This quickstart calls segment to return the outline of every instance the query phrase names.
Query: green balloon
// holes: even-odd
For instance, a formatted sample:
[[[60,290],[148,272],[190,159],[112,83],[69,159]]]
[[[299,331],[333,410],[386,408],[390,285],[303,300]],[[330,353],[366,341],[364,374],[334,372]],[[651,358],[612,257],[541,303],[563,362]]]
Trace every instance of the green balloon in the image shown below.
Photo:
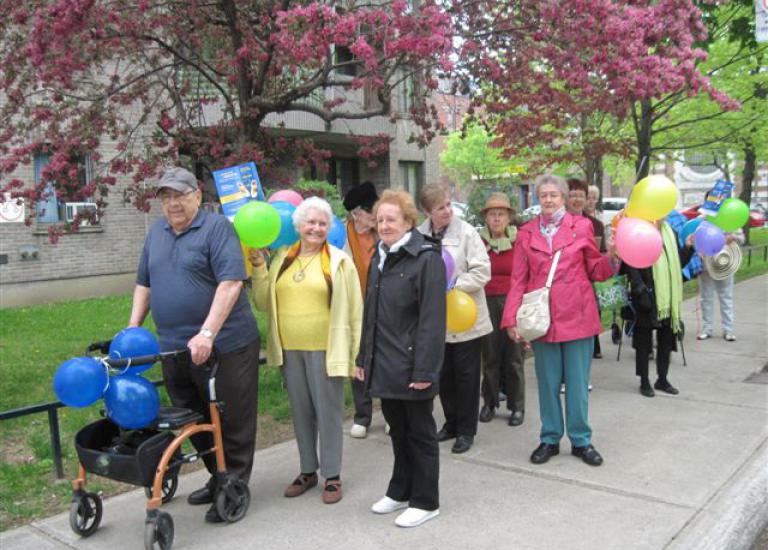
[[[737,230],[745,225],[749,219],[749,209],[746,203],[737,198],[727,198],[721,205],[716,215],[710,221],[724,231],[728,232]]]
[[[279,213],[271,204],[259,201],[252,201],[239,208],[234,219],[234,227],[241,242],[252,248],[263,248],[268,246],[278,237],[281,227],[281,221]]]

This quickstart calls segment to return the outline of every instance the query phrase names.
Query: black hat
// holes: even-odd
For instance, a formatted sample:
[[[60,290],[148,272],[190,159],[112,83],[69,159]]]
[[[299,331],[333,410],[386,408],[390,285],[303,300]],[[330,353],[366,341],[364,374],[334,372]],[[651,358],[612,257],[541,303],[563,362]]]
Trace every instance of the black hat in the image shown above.
[[[370,210],[379,198],[375,187],[372,182],[367,181],[354,187],[348,191],[344,197],[343,204],[347,211],[351,211],[358,207],[362,208],[366,210]]]

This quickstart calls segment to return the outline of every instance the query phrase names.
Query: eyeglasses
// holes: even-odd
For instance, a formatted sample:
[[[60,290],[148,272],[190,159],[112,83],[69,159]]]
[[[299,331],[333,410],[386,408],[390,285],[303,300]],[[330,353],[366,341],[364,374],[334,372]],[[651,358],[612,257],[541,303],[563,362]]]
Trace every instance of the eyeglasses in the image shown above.
[[[168,193],[162,193],[159,197],[163,205],[167,205],[173,203],[173,202],[180,203],[187,199],[191,195],[195,192],[193,191],[195,190],[184,193],[176,193],[172,194]]]

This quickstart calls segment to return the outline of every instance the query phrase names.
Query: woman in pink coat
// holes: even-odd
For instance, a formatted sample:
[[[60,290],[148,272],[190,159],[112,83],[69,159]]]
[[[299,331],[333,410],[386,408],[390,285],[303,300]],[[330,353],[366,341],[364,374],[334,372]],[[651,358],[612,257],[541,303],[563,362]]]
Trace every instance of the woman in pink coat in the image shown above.
[[[572,445],[572,454],[590,465],[599,466],[604,461],[591,442],[591,429],[588,423],[588,386],[593,349],[593,338],[602,329],[591,281],[603,281],[613,276],[620,264],[614,259],[613,242],[608,242],[608,254],[603,257],[598,250],[591,222],[585,218],[568,214],[564,208],[569,188],[562,178],[550,175],[537,177],[535,189],[541,208],[541,214],[520,228],[515,246],[510,288],[501,325],[514,340],[522,341],[516,326],[516,315],[525,293],[544,287],[556,252],[561,251],[550,292],[550,327],[546,335],[532,342],[538,386],[541,422],[540,444],[531,455],[531,462],[540,465],[559,453],[559,442],[564,434],[564,422],[559,392],[561,381],[565,380],[565,427]]]

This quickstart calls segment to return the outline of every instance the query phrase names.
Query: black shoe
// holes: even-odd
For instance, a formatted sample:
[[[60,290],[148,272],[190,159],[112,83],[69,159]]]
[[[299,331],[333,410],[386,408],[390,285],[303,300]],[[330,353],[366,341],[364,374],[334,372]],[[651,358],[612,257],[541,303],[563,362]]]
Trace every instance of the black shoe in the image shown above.
[[[451,449],[451,452],[455,454],[460,454],[468,451],[472,447],[474,440],[474,436],[464,435],[459,435]]]
[[[649,386],[645,386],[641,385],[639,390],[641,395],[651,398],[655,396],[655,394],[654,389]]]
[[[559,444],[553,444],[541,443],[533,452],[530,457],[530,461],[535,464],[542,464],[547,462],[551,457],[559,454]]]
[[[524,420],[524,411],[513,411],[508,421],[508,426],[518,426],[522,424]]]
[[[213,504],[207,511],[205,517],[205,521],[208,523],[220,523],[225,522],[220,516],[217,510],[216,504]]]
[[[448,430],[443,426],[437,434],[438,442],[441,442],[456,438],[456,434]]]
[[[490,406],[484,405],[481,409],[479,415],[479,421],[485,423],[490,422],[495,416],[495,408]]]
[[[663,382],[657,381],[654,385],[654,389],[673,395],[679,394],[679,390],[673,386],[667,381]]]
[[[209,504],[214,502],[215,488],[216,484],[214,479],[212,476],[205,486],[190,493],[187,500],[190,505],[196,505]]]
[[[591,444],[584,447],[572,447],[571,454],[580,458],[589,465],[594,466],[600,466],[603,462],[603,458]]]

